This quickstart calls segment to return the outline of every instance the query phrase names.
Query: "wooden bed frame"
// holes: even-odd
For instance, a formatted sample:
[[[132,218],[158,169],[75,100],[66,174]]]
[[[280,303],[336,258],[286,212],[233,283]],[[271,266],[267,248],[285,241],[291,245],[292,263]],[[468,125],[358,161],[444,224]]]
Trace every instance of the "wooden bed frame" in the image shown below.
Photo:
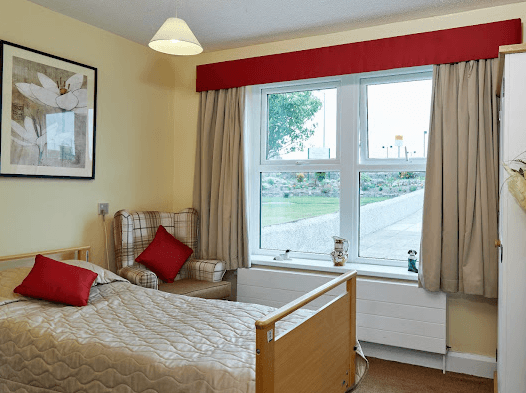
[[[352,271],[340,276],[282,307],[256,323],[256,393],[335,392],[344,392],[355,384],[356,333],[356,271]],[[336,287],[346,283],[346,293],[338,297],[319,310],[312,316],[288,332],[274,338],[274,330],[276,322]]]
[[[356,332],[356,271],[351,271],[338,277],[293,301],[256,322],[256,393],[335,392],[346,392],[355,382]],[[275,324],[285,317],[326,293],[346,283],[346,293],[336,298],[300,324],[278,337],[275,337]],[[38,254],[53,256],[58,259],[69,259],[90,260],[90,246],[37,252],[0,257],[0,262],[27,260],[33,259]],[[16,266],[13,264],[2,264],[0,270]]]
[[[19,261],[16,265],[6,263],[2,264],[2,270],[9,268],[13,265],[13,267],[17,265],[21,266],[20,261],[22,260],[26,260],[34,262],[35,257],[39,254],[44,255],[49,257],[53,256],[59,260],[76,259],[81,260],[90,261],[90,246],[82,246],[84,247],[79,247],[59,249],[55,250],[44,251],[40,251],[28,253],[9,256],[0,256],[0,262]]]

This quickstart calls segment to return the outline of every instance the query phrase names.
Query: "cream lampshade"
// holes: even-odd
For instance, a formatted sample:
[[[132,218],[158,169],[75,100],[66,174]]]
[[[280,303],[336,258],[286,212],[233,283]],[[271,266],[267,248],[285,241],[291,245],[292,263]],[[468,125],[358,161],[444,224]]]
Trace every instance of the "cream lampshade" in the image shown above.
[[[184,20],[174,17],[167,19],[151,40],[149,43],[149,47],[157,51],[173,55],[193,55],[201,53],[203,49],[198,41]]]

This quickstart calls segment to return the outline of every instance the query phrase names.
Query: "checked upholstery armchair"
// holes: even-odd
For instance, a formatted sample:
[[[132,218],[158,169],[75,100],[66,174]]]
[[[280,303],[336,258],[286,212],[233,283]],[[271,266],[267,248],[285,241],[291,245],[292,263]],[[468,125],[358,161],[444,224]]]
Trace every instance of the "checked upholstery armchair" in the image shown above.
[[[152,211],[146,211],[130,212],[126,210],[121,210],[115,213],[114,220],[115,255],[118,274],[134,284],[171,293],[207,298],[223,299],[229,297],[231,292],[231,282],[222,281],[225,271],[225,262],[217,260],[202,260],[194,258],[198,242],[198,213],[194,208],[189,208],[177,213]],[[154,238],[159,225],[163,225],[169,233],[177,239],[191,248],[194,252],[182,267],[173,283],[165,283],[156,276],[152,271],[135,261],[136,257],[145,250]]]

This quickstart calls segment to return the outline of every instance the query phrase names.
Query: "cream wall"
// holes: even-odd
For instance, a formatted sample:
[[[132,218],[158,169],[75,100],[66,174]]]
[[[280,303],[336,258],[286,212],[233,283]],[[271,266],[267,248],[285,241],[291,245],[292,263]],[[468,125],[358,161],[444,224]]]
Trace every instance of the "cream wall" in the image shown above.
[[[97,122],[96,135],[96,180],[67,180],[8,178],[0,178],[0,255],[9,255],[17,253],[82,245],[92,245],[92,260],[104,264],[104,236],[101,216],[97,216],[97,202],[110,202],[110,216],[107,224],[112,265],[113,255],[111,217],[120,208],[137,209],[169,209],[173,206],[174,144],[174,64],[172,58],[152,51],[148,48],[54,12],[24,0],[0,0],[0,38],[15,43],[98,68]]]
[[[284,52],[488,22],[513,18],[526,18],[526,2],[445,16],[391,24],[327,35],[316,36],[203,54],[195,57],[174,59],[109,33],[53,12],[24,0],[3,0],[0,4],[0,38],[98,68],[96,180],[67,180],[0,178],[0,255],[88,244],[93,247],[92,258],[102,265],[104,257],[104,239],[102,221],[96,214],[96,202],[110,202],[110,217],[117,209],[180,209],[192,205],[192,195],[198,96],[195,92],[195,65],[200,64]],[[497,319],[496,302],[467,296],[450,296],[448,303],[448,343],[456,351],[494,356],[497,337]],[[109,233],[110,258],[113,265],[111,224],[107,222]]]
[[[178,210],[192,204],[193,173],[195,154],[195,138],[198,107],[198,95],[195,91],[195,65],[313,48],[436,30],[517,18],[526,19],[526,2],[436,17],[408,21],[348,31],[340,33],[308,37],[201,54],[194,57],[176,59],[177,65],[175,84],[175,121],[176,127],[175,162],[174,209]],[[448,342],[454,351],[494,356],[497,343],[497,301],[465,296],[450,296],[448,302]]]

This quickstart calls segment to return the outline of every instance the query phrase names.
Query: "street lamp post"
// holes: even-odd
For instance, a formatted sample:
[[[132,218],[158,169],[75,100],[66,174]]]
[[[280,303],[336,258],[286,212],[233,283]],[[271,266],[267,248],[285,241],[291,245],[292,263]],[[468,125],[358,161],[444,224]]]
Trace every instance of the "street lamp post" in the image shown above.
[[[423,146],[423,156],[425,159],[426,155],[426,136],[428,131],[424,131]]]

